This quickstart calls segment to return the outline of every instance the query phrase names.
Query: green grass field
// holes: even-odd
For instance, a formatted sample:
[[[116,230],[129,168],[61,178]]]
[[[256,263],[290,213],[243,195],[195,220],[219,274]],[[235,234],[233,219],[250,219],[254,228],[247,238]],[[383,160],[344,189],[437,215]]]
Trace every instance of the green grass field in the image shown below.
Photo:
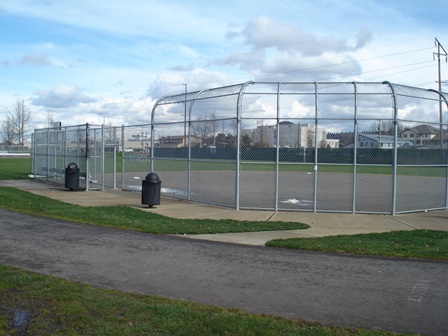
[[[13,188],[0,187],[0,207],[6,209],[18,212],[59,219],[74,221],[101,226],[105,226],[156,234],[196,234],[267,231],[278,230],[290,230],[305,229],[310,227],[306,224],[291,222],[262,222],[227,220],[187,219],[175,219],[123,206],[99,207],[83,207],[62,202]]]
[[[10,180],[23,179],[27,179],[32,170],[31,167],[31,158],[27,157],[28,158],[8,158],[0,158],[0,180]]]
[[[265,244],[268,246],[281,248],[307,250],[328,252],[335,253],[342,253],[368,255],[375,255],[397,257],[431,259],[448,260],[448,232],[444,231],[420,230],[415,230],[411,231],[401,231],[385,233],[377,233],[327,237],[308,239],[310,238],[296,239],[273,240]]]
[[[386,332],[323,326],[316,323],[246,313],[236,309],[227,309],[139,294],[127,293],[79,284],[62,279],[23,271],[15,268],[0,265],[0,335],[108,335],[113,336],[156,335],[177,336],[206,335],[277,336],[275,335],[336,336],[350,335],[355,336],[365,336],[394,335]],[[13,328],[12,320],[19,314],[22,329]]]
[[[0,158],[0,180],[26,179],[31,170],[31,158]],[[397,168],[397,174],[402,175],[414,176],[447,177],[447,167],[403,166]],[[215,170],[220,171],[227,171],[236,170],[236,162],[223,160],[210,161],[196,160],[191,162],[190,168],[195,171],[202,170],[211,171]],[[189,163],[185,160],[160,159],[155,161],[154,166],[154,171],[187,171]],[[356,170],[357,174],[381,174],[392,175],[392,167],[383,165],[357,165]],[[275,171],[277,166],[273,163],[266,163],[243,161],[240,166],[241,171]],[[325,173],[332,173],[353,174],[353,165],[343,165],[321,164],[318,167],[318,172]],[[143,172],[148,171],[151,162],[144,160],[131,159],[133,160],[125,160],[125,172]],[[314,164],[301,164],[281,163],[279,166],[279,172],[314,172]],[[113,156],[106,156],[106,173],[112,173],[113,161]],[[117,173],[121,173],[122,169],[122,160],[121,153],[118,153],[116,163]]]

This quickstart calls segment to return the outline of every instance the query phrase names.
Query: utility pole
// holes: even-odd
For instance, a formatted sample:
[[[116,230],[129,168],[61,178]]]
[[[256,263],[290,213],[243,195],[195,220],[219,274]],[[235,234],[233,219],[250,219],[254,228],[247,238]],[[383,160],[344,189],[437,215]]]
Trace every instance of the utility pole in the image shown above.
[[[437,53],[433,53],[433,59],[436,55],[437,56],[438,66],[438,79],[437,84],[438,82],[439,100],[439,113],[440,135],[441,149],[445,148],[444,147],[443,130],[443,119],[442,102],[442,98],[440,94],[442,90],[441,69],[441,56],[445,56],[445,62],[447,62],[447,55],[448,55],[446,51],[436,37],[435,39],[435,45],[438,49]]]

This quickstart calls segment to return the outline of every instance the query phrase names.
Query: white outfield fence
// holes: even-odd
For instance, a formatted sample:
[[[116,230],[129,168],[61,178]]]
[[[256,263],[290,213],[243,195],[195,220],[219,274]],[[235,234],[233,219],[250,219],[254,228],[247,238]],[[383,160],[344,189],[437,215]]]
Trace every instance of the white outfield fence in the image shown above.
[[[317,82],[291,83],[248,82],[241,84],[163,97],[154,104],[149,124],[114,127],[85,125],[35,130],[33,142],[33,168],[36,178],[49,182],[64,183],[64,168],[73,161],[79,166],[82,186],[87,190],[113,188],[139,191],[146,174],[156,171],[162,182],[162,195],[192,201],[240,209],[392,214],[448,208],[447,119],[447,93],[383,82],[373,83],[321,83]]]

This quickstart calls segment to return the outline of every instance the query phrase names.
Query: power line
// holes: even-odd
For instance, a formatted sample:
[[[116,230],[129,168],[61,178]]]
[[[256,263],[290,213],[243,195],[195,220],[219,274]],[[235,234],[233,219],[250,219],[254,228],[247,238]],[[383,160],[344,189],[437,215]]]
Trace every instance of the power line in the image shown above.
[[[321,69],[331,67],[350,64],[364,62],[378,59],[390,57],[395,56],[417,52],[430,49],[434,48],[432,47],[427,47],[429,48],[424,48],[408,51],[402,52],[386,55],[357,60],[350,61],[337,63],[314,67],[306,68],[295,70],[288,71],[275,74],[269,74],[257,76],[254,78],[262,77],[273,76],[292,73],[305,71]]]
[[[423,48],[401,52],[385,55],[379,56],[358,60],[329,64],[320,66],[304,68],[290,71],[280,72],[248,77],[250,76],[239,77],[231,79],[230,78],[231,82],[237,82],[237,80],[246,80],[254,78],[260,78],[267,77],[276,76],[298,72],[322,69],[331,67],[335,67],[337,66],[364,62],[384,58],[413,53],[428,50],[433,48],[432,46]],[[183,84],[175,84],[177,85],[165,86],[151,89],[146,91],[149,91],[163,89],[163,88],[176,86],[180,86]],[[214,81],[207,81],[191,83],[192,84],[205,84],[209,83],[220,82],[221,81],[212,80]],[[375,71],[381,71],[380,69]]]

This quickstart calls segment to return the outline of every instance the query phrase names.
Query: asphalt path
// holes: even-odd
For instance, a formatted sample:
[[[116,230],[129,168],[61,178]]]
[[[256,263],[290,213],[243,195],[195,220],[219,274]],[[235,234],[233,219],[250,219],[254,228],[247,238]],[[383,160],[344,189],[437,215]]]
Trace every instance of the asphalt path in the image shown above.
[[[57,276],[92,285],[232,308],[240,308],[246,311],[320,322],[329,325],[357,327],[404,333],[419,333],[429,335],[446,335],[448,311],[448,262],[340,255],[284,250],[187,239],[175,236],[154,235],[43,218],[16,213],[0,209],[0,263],[19,267],[31,271]]]

